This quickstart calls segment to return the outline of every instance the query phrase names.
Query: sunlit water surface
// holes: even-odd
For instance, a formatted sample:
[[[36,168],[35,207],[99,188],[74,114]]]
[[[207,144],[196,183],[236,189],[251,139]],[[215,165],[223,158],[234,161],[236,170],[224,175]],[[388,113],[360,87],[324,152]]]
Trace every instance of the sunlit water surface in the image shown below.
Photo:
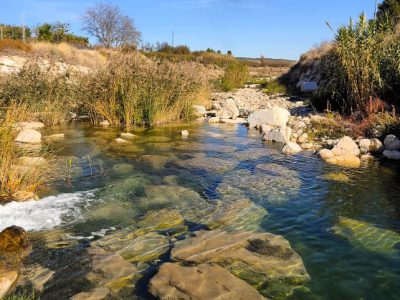
[[[85,254],[101,239],[133,227],[146,213],[166,208],[174,208],[182,215],[189,232],[207,228],[203,223],[208,214],[218,209],[217,203],[245,198],[267,211],[265,216],[255,220],[242,220],[245,230],[257,230],[283,235],[302,258],[311,279],[306,286],[283,298],[292,299],[400,299],[400,168],[398,164],[374,161],[364,165],[359,169],[344,169],[327,165],[311,152],[289,157],[282,155],[278,144],[262,144],[258,133],[241,126],[196,124],[184,127],[190,131],[190,137],[184,140],[178,133],[183,127],[165,128],[134,132],[137,137],[124,146],[114,141],[120,131],[113,129],[93,128],[83,125],[48,130],[44,135],[62,132],[66,134],[65,140],[48,142],[48,147],[57,153],[56,169],[59,176],[41,194],[42,200],[37,202],[11,203],[0,208],[0,229],[13,225],[20,225],[29,231],[35,249],[25,263],[27,282],[25,288],[29,288],[29,278],[33,278],[33,274],[46,270],[52,275],[45,282],[39,295],[41,299],[65,299],[94,288],[95,284],[86,278],[92,267]],[[159,264],[170,259],[168,250],[156,260],[144,262],[134,261],[134,266],[144,274],[135,285],[116,294],[115,299],[148,298],[145,287]],[[174,233],[160,232],[166,236]]]

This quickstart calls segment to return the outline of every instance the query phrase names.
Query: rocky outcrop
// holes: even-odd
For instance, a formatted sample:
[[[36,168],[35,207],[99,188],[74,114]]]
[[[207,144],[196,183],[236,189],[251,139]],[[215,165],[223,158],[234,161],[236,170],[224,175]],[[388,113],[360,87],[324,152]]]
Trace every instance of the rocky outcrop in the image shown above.
[[[156,276],[151,279],[149,286],[149,292],[158,299],[164,300],[175,299],[207,300],[218,299],[246,300],[251,299],[265,299],[252,287],[242,280],[236,277],[226,270],[218,265],[206,264],[202,264],[192,267],[182,266],[178,264],[166,263],[161,266]]]
[[[15,142],[26,143],[33,144],[37,144],[41,143],[41,133],[34,129],[25,129],[21,131],[20,131],[17,136],[15,140]]]
[[[282,291],[290,293],[292,289],[307,281],[309,277],[300,257],[290,246],[289,242],[282,237],[267,233],[256,233],[240,231],[234,232],[216,231],[204,231],[198,232],[195,236],[183,241],[176,243],[171,253],[171,257],[176,261],[200,265],[206,263],[212,263],[220,265],[235,275],[261,291],[264,295],[268,295],[268,289],[275,286],[279,285]]]

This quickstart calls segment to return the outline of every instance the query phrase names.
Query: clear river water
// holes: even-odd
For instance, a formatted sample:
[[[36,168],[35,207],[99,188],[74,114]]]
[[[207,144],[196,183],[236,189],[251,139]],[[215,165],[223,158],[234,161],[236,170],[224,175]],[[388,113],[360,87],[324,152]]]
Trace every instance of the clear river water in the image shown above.
[[[135,238],[140,237],[139,246],[130,252],[129,261],[139,272],[134,278],[118,279],[107,299],[152,299],[146,291],[146,286],[160,264],[170,260],[169,252],[174,240],[184,239],[190,232],[210,228],[209,215],[224,211],[224,203],[246,199],[240,211],[227,211],[226,226],[236,229],[266,232],[281,235],[290,242],[291,246],[301,257],[310,277],[309,281],[289,292],[267,291],[263,294],[271,299],[400,299],[400,165],[392,162],[371,161],[358,169],[348,169],[327,165],[312,152],[305,152],[295,156],[285,156],[280,152],[282,145],[262,142],[258,132],[237,125],[223,125],[194,124],[180,127],[170,127],[132,131],[137,137],[122,145],[114,141],[121,131],[114,129],[94,128],[84,125],[76,125],[71,127],[46,129],[43,135],[65,132],[65,139],[46,142],[47,147],[56,154],[56,177],[41,193],[41,200],[7,204],[0,207],[0,229],[13,225],[19,225],[27,230],[33,245],[33,251],[24,263],[23,275],[20,280],[21,289],[36,289],[35,295],[41,299],[79,299],[80,293],[88,293],[113,281],[113,270],[106,276],[94,275],[97,268],[108,274],[108,268],[94,264],[89,252],[108,244],[110,238],[118,241],[106,250],[117,253],[133,237],[127,233],[136,230]],[[154,228],[153,233],[137,233],[138,228],[150,227],[173,211],[185,220],[181,223],[168,220],[175,225]],[[186,140],[178,132],[187,128],[191,133]],[[144,220],[145,215],[162,212]],[[117,261],[111,268],[120,268]]]

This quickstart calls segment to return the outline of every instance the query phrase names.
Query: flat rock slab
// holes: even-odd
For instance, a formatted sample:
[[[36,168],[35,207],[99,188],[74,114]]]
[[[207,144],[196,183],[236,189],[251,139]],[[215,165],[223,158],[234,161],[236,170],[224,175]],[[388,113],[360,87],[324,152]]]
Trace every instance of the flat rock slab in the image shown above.
[[[234,276],[229,272],[223,268],[217,265],[202,264],[196,267],[185,267],[178,264],[166,263],[161,266],[157,275],[150,280],[149,289],[150,293],[159,299],[188,299],[192,300],[225,299],[239,299],[244,300],[255,299],[266,299],[258,293],[259,292],[244,281]]]
[[[292,290],[307,281],[309,277],[300,256],[291,248],[289,242],[281,236],[265,233],[257,233],[241,231],[231,232],[216,230],[212,231],[200,231],[193,237],[183,241],[176,243],[171,253],[172,260],[193,264],[214,263],[222,266],[233,274],[245,281],[262,292],[266,296],[273,295],[279,291],[280,296],[290,294]]]

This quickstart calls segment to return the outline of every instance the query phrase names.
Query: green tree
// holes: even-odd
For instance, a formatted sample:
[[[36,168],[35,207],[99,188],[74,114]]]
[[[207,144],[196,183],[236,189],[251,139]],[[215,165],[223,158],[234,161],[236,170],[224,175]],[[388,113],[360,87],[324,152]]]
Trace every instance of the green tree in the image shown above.
[[[378,20],[382,20],[386,18],[386,15],[392,21],[393,25],[397,24],[400,20],[400,0],[385,0],[378,6],[378,10],[377,14]]]
[[[2,29],[3,34],[3,38],[6,38],[18,40],[22,40],[23,36],[23,27],[21,26],[10,25],[0,24],[0,26]],[[31,36],[31,32],[30,28],[26,27],[25,28],[25,32],[26,38],[30,38]]]

